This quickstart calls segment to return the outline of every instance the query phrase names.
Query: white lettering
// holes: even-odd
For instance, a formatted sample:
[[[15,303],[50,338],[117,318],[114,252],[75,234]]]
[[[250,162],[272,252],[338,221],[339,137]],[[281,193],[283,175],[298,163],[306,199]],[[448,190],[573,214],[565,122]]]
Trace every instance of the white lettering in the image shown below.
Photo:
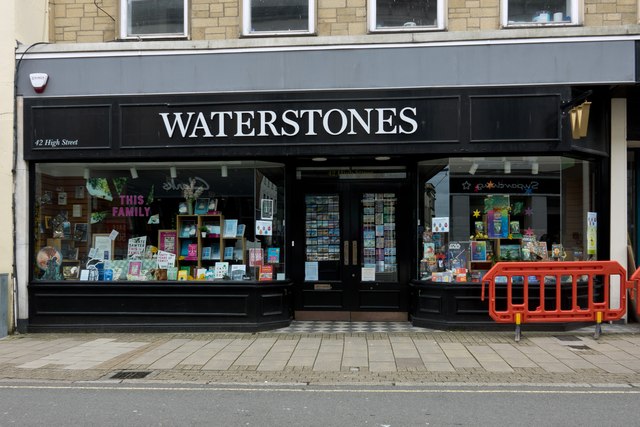
[[[371,111],[374,110],[370,108],[366,108],[365,111],[367,115],[366,120],[364,120],[357,110],[353,109],[348,109],[351,119],[351,126],[349,134],[354,135],[358,133],[354,130],[354,123],[356,120],[363,129],[367,135],[370,134],[370,127]],[[354,120],[355,117],[355,121]]]
[[[417,114],[417,109],[414,107],[406,107],[401,110],[399,114],[400,120],[412,126],[411,127],[410,130],[405,130],[400,124],[399,129],[399,133],[404,134],[412,134],[416,132],[418,128],[417,122],[415,118]],[[413,112],[413,118],[408,116],[406,112]]]
[[[225,123],[224,119],[225,117],[232,118],[232,113],[228,111],[224,111],[226,112],[211,112],[211,113],[210,117],[213,121],[217,115],[218,119],[218,133],[215,135],[218,137],[225,137],[227,136],[225,132]]]
[[[327,112],[323,119],[323,126],[325,131],[331,135],[338,135],[344,132],[348,125],[347,122],[347,118],[346,114],[342,111],[337,109],[332,109]],[[330,128],[330,118],[332,113],[338,113],[342,121],[340,126],[340,130],[336,132],[332,132]]]
[[[287,116],[293,115],[293,117],[298,118],[298,112],[295,110],[285,110],[282,116],[282,119],[285,124],[293,128],[292,132],[285,131],[284,126],[280,129],[283,136],[294,136],[298,134],[300,130],[300,127],[298,123]]]
[[[256,136],[269,136],[266,131],[266,127],[269,127],[273,136],[279,136],[279,134],[275,127],[274,123],[276,120],[276,114],[274,111],[264,110],[258,111],[260,119],[260,133]],[[269,119],[266,118],[267,115],[269,115]]]
[[[318,135],[315,131],[313,116],[315,114],[317,114],[320,118],[322,115],[322,110],[302,110],[301,109],[300,114],[301,119],[306,114],[308,114],[308,129],[306,135]]]
[[[186,137],[187,129],[191,121],[192,116],[196,113],[192,112],[187,112],[188,118],[186,125],[182,120],[182,112],[178,113],[173,113],[174,117],[173,125],[169,123],[168,117],[170,113],[160,113],[161,117],[162,116],[166,131],[169,137],[172,138],[177,124],[180,130],[182,138]]]
[[[255,131],[251,125],[252,120],[254,117],[254,111],[237,111],[235,112],[237,123],[237,130],[235,136],[255,136]],[[243,133],[243,127],[247,127],[246,128],[250,133]],[[243,116],[249,116],[245,119],[243,119]]]
[[[393,134],[397,133],[396,127],[393,123],[396,112],[396,108],[377,108],[378,116],[378,129],[375,134]],[[393,127],[389,130],[385,130],[385,125],[389,125]],[[388,113],[386,117],[385,118],[385,113]]]
[[[204,131],[204,137],[213,137],[213,136],[210,131],[207,123],[203,113],[199,113],[196,120],[192,131],[189,137],[192,138],[198,137],[196,133],[199,129]]]

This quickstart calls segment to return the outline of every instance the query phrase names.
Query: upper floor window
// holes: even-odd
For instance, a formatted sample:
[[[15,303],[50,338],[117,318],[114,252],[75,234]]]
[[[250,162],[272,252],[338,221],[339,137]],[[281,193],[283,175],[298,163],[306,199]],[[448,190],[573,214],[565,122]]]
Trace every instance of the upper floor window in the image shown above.
[[[315,0],[243,0],[243,35],[292,34],[306,34],[315,32]]]
[[[390,31],[407,30],[411,31],[429,29],[444,29],[444,0],[370,0],[369,5],[369,31]]]
[[[152,38],[183,37],[187,37],[188,0],[121,0],[121,38]]]
[[[579,24],[578,0],[504,0],[502,3],[502,26],[539,25]]]

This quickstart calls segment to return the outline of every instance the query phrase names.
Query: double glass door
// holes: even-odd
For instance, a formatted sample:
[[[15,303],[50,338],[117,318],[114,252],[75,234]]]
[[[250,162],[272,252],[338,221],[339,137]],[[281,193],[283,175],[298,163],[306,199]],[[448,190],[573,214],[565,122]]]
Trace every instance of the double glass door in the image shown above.
[[[407,231],[402,228],[407,221],[399,220],[405,211],[401,183],[338,182],[329,184],[307,183],[296,204],[299,208],[296,238],[294,278],[296,282],[296,310],[358,312],[406,312],[408,255],[404,250],[410,246],[404,240],[408,238]]]

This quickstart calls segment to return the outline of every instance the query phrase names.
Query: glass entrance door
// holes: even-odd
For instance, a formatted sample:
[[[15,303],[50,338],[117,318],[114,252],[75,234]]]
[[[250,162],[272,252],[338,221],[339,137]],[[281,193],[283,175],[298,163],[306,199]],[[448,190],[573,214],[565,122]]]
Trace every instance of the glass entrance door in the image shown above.
[[[374,320],[375,314],[367,317],[367,313],[407,311],[407,287],[409,255],[401,250],[403,239],[408,239],[408,229],[403,234],[401,223],[398,219],[398,210],[402,203],[401,185],[397,183],[339,182],[326,184],[305,183],[306,191],[300,195],[300,215],[304,220],[300,222],[294,244],[302,246],[294,251],[296,255],[293,275],[296,282],[296,317],[304,312],[333,312],[336,318],[344,320]],[[403,247],[410,247],[407,241]]]

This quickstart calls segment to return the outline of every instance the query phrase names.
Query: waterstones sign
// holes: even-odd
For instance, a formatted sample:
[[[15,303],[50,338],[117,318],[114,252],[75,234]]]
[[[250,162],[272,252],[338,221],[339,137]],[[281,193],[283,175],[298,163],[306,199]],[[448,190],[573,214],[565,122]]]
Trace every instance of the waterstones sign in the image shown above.
[[[458,141],[458,99],[454,97],[409,99],[301,102],[177,105],[167,104],[157,105],[122,105],[122,146],[127,147],[142,147],[193,146],[212,144],[266,144],[387,142],[391,140],[399,142]]]

